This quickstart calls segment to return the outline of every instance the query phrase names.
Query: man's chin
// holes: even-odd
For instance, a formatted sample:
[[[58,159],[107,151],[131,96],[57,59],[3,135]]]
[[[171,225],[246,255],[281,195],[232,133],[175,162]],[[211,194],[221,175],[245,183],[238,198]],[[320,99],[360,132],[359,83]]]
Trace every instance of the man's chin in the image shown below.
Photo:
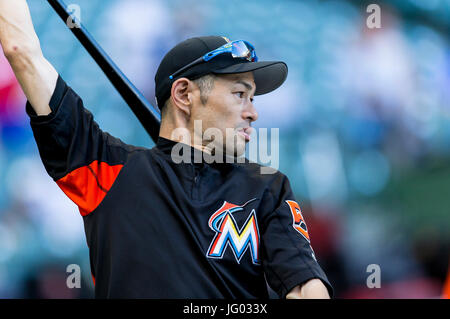
[[[245,154],[246,146],[247,142],[241,142],[234,144],[232,148],[230,149],[226,147],[225,147],[224,151],[227,156],[238,157],[240,157],[244,155]]]
[[[212,155],[216,155],[216,160],[224,156],[229,157],[240,157],[244,155],[245,155],[246,147],[248,142],[246,138],[242,135],[237,135],[237,138],[234,139],[233,142],[222,144],[224,143],[216,143],[214,146],[215,150],[212,151]],[[221,149],[221,155],[220,153],[219,155],[220,151]]]

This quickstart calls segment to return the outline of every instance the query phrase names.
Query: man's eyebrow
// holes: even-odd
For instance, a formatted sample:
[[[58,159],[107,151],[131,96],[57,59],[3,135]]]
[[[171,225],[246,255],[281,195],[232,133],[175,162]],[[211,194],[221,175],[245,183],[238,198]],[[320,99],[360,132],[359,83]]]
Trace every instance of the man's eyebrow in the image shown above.
[[[253,88],[253,86],[247,82],[246,82],[242,80],[238,80],[237,79],[236,84],[241,84],[245,86],[247,90],[251,91]]]

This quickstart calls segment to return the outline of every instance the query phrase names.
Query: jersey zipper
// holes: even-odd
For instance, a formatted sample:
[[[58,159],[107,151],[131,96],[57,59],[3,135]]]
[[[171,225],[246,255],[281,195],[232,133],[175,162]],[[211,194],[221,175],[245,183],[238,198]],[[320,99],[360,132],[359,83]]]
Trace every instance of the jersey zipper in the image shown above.
[[[194,184],[197,184],[199,177],[199,173],[196,171],[194,179]]]
[[[194,166],[194,174],[192,190],[192,199],[199,199],[199,187],[200,173],[199,168],[198,168]]]

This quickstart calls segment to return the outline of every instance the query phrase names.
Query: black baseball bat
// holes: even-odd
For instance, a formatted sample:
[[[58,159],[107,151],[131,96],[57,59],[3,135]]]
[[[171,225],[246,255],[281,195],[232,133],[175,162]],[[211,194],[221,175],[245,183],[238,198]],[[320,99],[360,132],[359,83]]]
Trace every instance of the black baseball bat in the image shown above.
[[[66,6],[63,1],[57,0],[46,0],[66,24],[70,21],[72,27],[69,27],[71,31],[103,71],[107,77],[131,109],[152,139],[156,143],[159,133],[161,118],[160,112],[152,105],[148,101],[123,73],[95,40],[88,32],[84,26],[68,11]]]

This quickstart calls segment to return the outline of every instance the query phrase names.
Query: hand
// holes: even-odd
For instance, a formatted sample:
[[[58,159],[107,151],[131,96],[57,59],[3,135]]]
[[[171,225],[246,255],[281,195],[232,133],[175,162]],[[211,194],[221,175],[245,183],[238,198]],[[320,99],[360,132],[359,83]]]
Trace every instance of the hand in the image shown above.
[[[286,299],[330,299],[330,297],[327,289],[323,283],[320,279],[315,278],[310,280],[303,284],[295,287],[286,295]]]

